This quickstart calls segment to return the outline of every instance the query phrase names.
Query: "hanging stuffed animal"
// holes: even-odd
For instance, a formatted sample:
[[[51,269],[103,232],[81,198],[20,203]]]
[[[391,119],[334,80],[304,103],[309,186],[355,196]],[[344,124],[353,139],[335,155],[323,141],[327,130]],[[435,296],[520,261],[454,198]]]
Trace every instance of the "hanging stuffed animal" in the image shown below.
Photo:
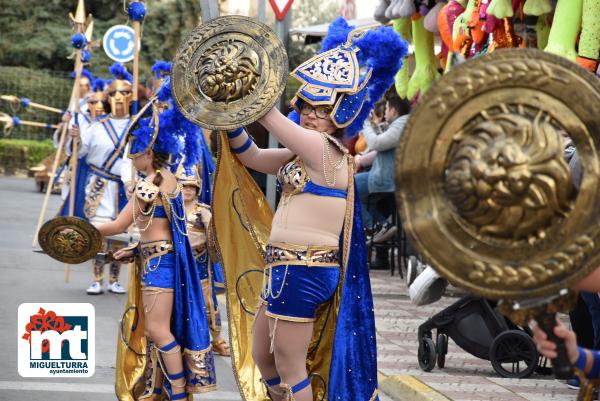
[[[600,0],[583,0],[582,24],[579,42],[577,62],[583,67],[595,73],[598,66],[597,62],[600,50]]]
[[[545,51],[559,55],[574,61],[576,61],[578,55],[575,49],[577,38],[581,28],[583,0],[558,0],[555,11],[553,21]]]
[[[523,7],[523,13],[526,15],[536,16],[540,16],[551,13],[552,9],[552,4],[550,0],[526,0],[526,1]]]
[[[542,50],[546,48],[550,32],[550,15],[548,14],[539,16],[535,26],[537,41],[537,48]]]
[[[415,69],[408,83],[407,98],[412,99],[418,95],[422,95],[439,76],[438,67],[438,60],[435,54],[434,47],[434,34],[425,30],[423,17],[418,14],[412,18],[412,33],[414,45],[415,63]]]
[[[438,20],[438,16],[441,10],[446,4],[442,2],[437,2],[429,11],[425,16],[424,23],[425,29],[433,33],[439,32]]]
[[[487,13],[499,19],[510,17],[514,15],[513,5],[511,0],[491,0],[491,1],[487,9]]]
[[[391,0],[390,4],[385,13],[385,15],[389,20],[400,18],[405,18],[413,16],[417,11],[414,0]]]
[[[395,88],[397,93],[400,98],[407,98],[408,85],[409,77],[409,67],[408,62],[403,62],[400,70],[396,73],[395,78]],[[394,19],[393,24],[394,29],[402,38],[408,42],[410,42],[412,38],[411,31],[411,18],[403,18],[399,19]]]
[[[376,8],[374,12],[374,19],[384,25],[388,23],[390,20],[385,15],[385,13],[390,4],[390,0],[378,0],[380,1]]]

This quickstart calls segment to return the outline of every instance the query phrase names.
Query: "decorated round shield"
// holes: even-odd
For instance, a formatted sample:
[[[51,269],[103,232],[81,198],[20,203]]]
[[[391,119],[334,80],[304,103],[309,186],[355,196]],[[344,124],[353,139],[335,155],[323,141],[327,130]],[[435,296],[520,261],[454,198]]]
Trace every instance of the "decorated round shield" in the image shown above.
[[[179,109],[189,119],[202,127],[214,130],[228,130],[247,125],[257,120],[273,107],[285,88],[288,72],[288,60],[283,44],[269,27],[253,19],[240,16],[228,16],[215,19],[194,29],[179,48],[173,62],[172,75],[172,86],[173,96]]]
[[[40,229],[38,235],[38,242],[46,254],[59,261],[71,264],[78,264],[91,259],[97,255],[101,248],[102,242],[102,238],[100,232],[92,225],[83,219],[76,217],[56,217],[46,222]]]
[[[483,297],[515,300],[549,295],[571,286],[600,265],[600,253],[595,250],[600,240],[600,166],[598,156],[600,148],[600,80],[567,59],[536,50],[512,49],[499,51],[460,65],[434,84],[423,97],[410,117],[396,153],[397,198],[404,227],[421,255],[441,274],[451,282]],[[565,157],[565,142],[570,139],[577,151],[583,174],[578,176]]]

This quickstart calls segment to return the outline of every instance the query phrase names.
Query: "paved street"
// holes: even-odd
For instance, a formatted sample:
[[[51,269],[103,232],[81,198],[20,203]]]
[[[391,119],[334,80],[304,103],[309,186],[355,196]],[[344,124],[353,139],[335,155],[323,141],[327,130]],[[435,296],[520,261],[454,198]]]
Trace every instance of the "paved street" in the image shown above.
[[[114,400],[114,359],[117,340],[117,323],[120,318],[125,297],[112,294],[90,297],[83,291],[90,283],[91,274],[88,264],[72,267],[70,284],[63,281],[63,265],[46,256],[31,252],[32,237],[43,196],[35,192],[32,179],[0,178],[0,250],[2,254],[0,261],[0,314],[6,321],[0,328],[0,337],[7,349],[0,359],[0,400],[78,400],[97,401]],[[372,271],[372,279],[378,339],[378,361],[380,373],[390,377],[399,375],[420,381],[439,395],[439,400],[469,401],[539,401],[570,401],[576,399],[576,392],[550,377],[536,375],[524,380],[499,379],[488,361],[478,359],[459,348],[451,340],[444,370],[436,368],[428,374],[420,370],[417,359],[417,328],[425,320],[456,300],[456,298],[444,298],[436,304],[424,307],[417,307],[410,304],[403,281],[398,276],[390,277],[387,271]],[[95,376],[88,379],[28,379],[20,377],[17,371],[16,332],[18,306],[23,302],[91,302],[96,308],[96,351],[97,359]],[[228,358],[217,357],[219,392],[195,396],[195,400],[239,400]],[[396,400],[425,400],[396,392],[389,395]],[[59,203],[59,196],[52,195],[48,215],[55,213]],[[382,394],[381,401],[392,399]]]
[[[0,179],[0,280],[0,314],[5,322],[0,328],[0,340],[6,346],[0,361],[0,400],[53,401],[77,400],[96,401],[114,400],[114,363],[117,340],[117,324],[122,312],[125,296],[108,293],[98,296],[87,296],[84,291],[91,282],[91,268],[89,263],[72,267],[69,284],[64,282],[63,265],[45,255],[32,252],[31,244],[43,195],[35,192],[33,179],[4,178]],[[93,377],[84,379],[37,379],[19,377],[17,369],[17,349],[16,345],[17,309],[20,304],[26,302],[86,302],[94,304],[96,314],[96,369]],[[222,400],[229,401],[240,400],[230,366],[229,358],[216,357],[219,392],[195,396],[195,400]],[[51,195],[48,216],[55,214],[61,201],[58,195]],[[126,286],[127,273],[124,269],[122,285]]]

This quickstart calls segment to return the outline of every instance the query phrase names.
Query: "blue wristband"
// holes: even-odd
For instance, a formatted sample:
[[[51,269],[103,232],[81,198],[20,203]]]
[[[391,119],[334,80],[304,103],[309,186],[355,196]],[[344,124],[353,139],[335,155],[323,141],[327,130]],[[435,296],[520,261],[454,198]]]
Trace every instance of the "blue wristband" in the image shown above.
[[[593,361],[592,369],[589,374],[588,377],[591,379],[598,379],[600,376],[600,355],[597,351],[593,350],[591,350]]]
[[[233,139],[241,135],[244,131],[243,127],[241,127],[233,131],[229,131],[227,132],[227,136],[229,139]]]
[[[236,154],[240,154],[244,152],[249,149],[254,142],[250,136],[248,136],[248,138],[245,143],[241,146],[236,148],[231,148],[232,152]]]
[[[579,356],[575,364],[575,367],[583,371],[585,370],[587,360],[586,355],[585,349],[580,347],[578,347]]]

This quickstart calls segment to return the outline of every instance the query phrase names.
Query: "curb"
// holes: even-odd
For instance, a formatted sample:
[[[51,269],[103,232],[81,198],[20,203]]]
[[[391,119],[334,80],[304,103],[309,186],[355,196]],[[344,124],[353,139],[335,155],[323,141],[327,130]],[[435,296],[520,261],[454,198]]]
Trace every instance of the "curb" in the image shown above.
[[[403,375],[387,376],[378,371],[379,389],[396,401],[453,401],[411,375]]]

